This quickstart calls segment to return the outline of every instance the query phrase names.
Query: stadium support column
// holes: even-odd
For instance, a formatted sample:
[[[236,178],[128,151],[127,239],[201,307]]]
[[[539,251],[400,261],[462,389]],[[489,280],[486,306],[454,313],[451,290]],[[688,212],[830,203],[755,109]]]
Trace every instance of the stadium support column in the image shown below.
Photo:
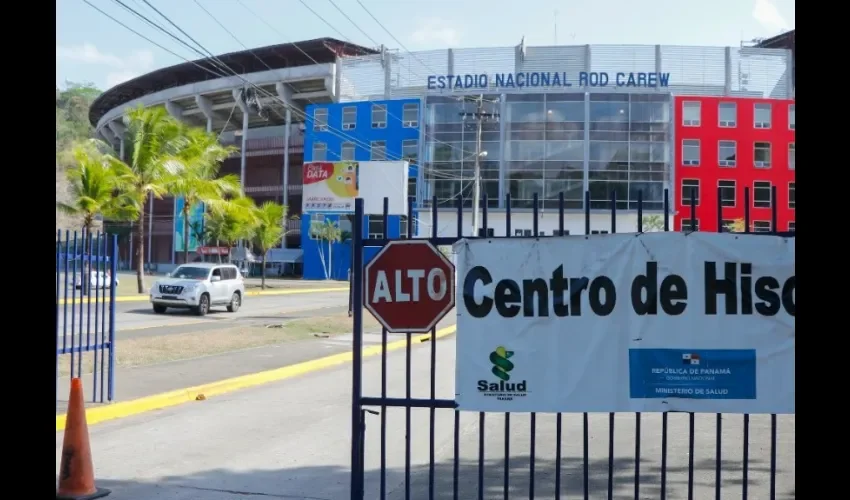
[[[291,116],[291,111],[289,107],[287,107],[285,113],[284,151],[284,155],[282,179],[282,201],[284,206],[288,208],[289,165],[289,148],[290,138]],[[283,236],[281,242],[281,248],[287,248],[286,227],[287,216],[285,216],[282,222],[283,226]]]
[[[250,119],[249,108],[242,95],[243,89],[233,89],[233,96],[242,113],[242,140],[240,156],[240,181],[243,195],[245,194],[246,184],[246,166],[247,136],[249,121]]]

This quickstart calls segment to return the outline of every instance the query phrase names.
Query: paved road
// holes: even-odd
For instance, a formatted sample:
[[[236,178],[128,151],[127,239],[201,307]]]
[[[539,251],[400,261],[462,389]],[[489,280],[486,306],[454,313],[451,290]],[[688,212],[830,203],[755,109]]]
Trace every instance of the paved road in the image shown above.
[[[110,498],[131,500],[239,500],[253,496],[283,499],[332,500],[349,498],[350,364],[293,379],[139,416],[95,425],[90,428],[98,484],[114,489]],[[452,498],[454,411],[437,410],[435,420],[435,498]],[[405,411],[393,408],[387,412],[387,475],[388,499],[404,499]],[[411,499],[428,498],[429,411],[421,409],[411,411]],[[695,495],[696,499],[713,498],[715,436],[713,415],[698,415],[695,439]],[[632,498],[634,478],[634,415],[618,416],[615,437],[615,498]],[[500,498],[504,464],[504,416],[488,413],[485,423],[485,498]],[[660,415],[644,415],[642,424],[641,498],[658,499],[660,460]],[[687,498],[687,415],[670,416],[668,498]],[[510,469],[512,498],[528,498],[529,457],[529,415],[514,414],[511,421],[511,454]],[[460,499],[477,498],[478,414],[460,414]],[[539,415],[536,433],[536,498],[553,499],[555,433],[552,415]],[[581,415],[564,417],[562,489],[574,499],[581,493]],[[751,430],[750,499],[768,499],[768,417],[754,417]],[[604,498],[607,484],[607,415],[592,415],[590,425],[590,498]],[[740,498],[741,416],[724,418],[724,498]],[[781,417],[779,430],[778,485],[779,498],[794,498],[794,417]],[[380,471],[380,416],[369,415],[366,455],[366,499],[378,498]],[[437,341],[436,396],[450,399],[454,392],[454,336]],[[412,369],[412,397],[428,397],[430,342],[414,347]],[[388,395],[402,398],[405,391],[404,350],[388,354]],[[367,358],[364,368],[364,388],[367,395],[380,394],[380,357]],[[56,433],[56,460],[58,472],[62,434]]]
[[[198,317],[186,310],[169,310],[163,315],[154,314],[151,305],[147,302],[116,302],[116,328],[119,335],[139,330],[161,327],[173,327],[189,324],[201,324],[219,321],[242,320],[260,320],[278,316],[283,313],[301,310],[331,307],[347,307],[348,299],[348,292],[320,292],[314,293],[268,296],[252,296],[246,297],[242,306],[237,313],[228,313],[224,307],[216,307],[205,317]],[[102,311],[95,312],[93,304],[90,317],[87,304],[73,306],[60,306],[59,328],[62,333],[70,338],[72,333],[94,331],[94,323],[96,315],[99,322],[103,321]]]

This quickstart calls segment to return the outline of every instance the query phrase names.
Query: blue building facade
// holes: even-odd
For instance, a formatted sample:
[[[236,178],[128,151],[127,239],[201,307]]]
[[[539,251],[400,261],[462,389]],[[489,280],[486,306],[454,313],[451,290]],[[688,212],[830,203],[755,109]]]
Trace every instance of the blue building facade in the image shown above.
[[[304,145],[304,162],[319,161],[388,161],[405,160],[409,162],[408,196],[416,202],[422,111],[420,98],[391,100],[316,104],[307,106]],[[302,214],[301,244],[303,252],[303,278],[308,279],[326,279],[326,271],[331,279],[346,280],[351,260],[351,242],[349,237],[346,241],[331,244],[314,238],[311,228],[330,220],[339,225],[344,237],[351,235],[353,214],[327,214],[308,211]],[[389,214],[387,222],[388,227],[384,228],[382,214],[366,214],[363,223],[363,238],[404,238],[408,231],[408,224],[413,223],[413,234],[416,234],[417,211],[408,216],[401,214]],[[363,257],[367,261],[376,254],[379,248],[367,248]]]

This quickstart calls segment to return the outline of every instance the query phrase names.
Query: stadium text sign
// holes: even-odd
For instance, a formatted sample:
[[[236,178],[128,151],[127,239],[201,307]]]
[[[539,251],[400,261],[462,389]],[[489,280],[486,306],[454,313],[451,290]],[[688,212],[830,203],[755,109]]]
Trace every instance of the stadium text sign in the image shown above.
[[[427,90],[458,90],[500,88],[522,88],[531,87],[535,88],[582,87],[629,87],[656,88],[669,86],[670,73],[652,72],[580,72],[576,74],[570,74],[566,72],[520,72],[516,73],[497,73],[490,75],[486,73],[476,74],[462,74],[428,75],[427,80]]]
[[[795,413],[795,239],[775,236],[702,233],[649,233],[526,240],[463,240],[456,245],[459,293],[456,370],[456,388],[458,409],[478,411],[588,412],[637,412],[670,411],[761,413]]]

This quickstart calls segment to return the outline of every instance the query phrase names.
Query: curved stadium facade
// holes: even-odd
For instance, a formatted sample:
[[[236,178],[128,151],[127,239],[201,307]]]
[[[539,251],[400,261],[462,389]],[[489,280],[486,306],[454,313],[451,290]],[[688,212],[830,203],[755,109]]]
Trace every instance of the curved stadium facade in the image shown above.
[[[489,118],[481,126],[482,192],[487,194],[490,225],[498,235],[504,226],[504,196],[511,194],[513,231],[530,229],[532,197],[537,192],[544,213],[539,230],[550,235],[558,220],[545,212],[556,207],[563,191],[569,212],[565,226],[574,234],[584,234],[584,191],[590,191],[591,230],[604,232],[609,224],[612,192],[616,193],[619,231],[635,231],[637,193],[642,191],[645,211],[662,210],[665,189],[669,190],[676,229],[687,210],[683,195],[693,192],[698,198],[696,219],[700,230],[717,230],[717,205],[721,203],[724,220],[744,217],[744,187],[750,187],[752,230],[767,230],[772,203],[778,205],[778,230],[794,230],[794,163],[795,111],[792,50],[763,48],[601,45],[451,49],[409,53],[370,50],[329,38],[219,56],[241,76],[218,77],[196,66],[215,67],[205,60],[160,70],[106,91],[92,107],[91,120],[101,135],[121,149],[124,109],[136,105],[165,105],[172,115],[221,134],[222,141],[237,145],[241,152],[225,163],[224,172],[241,174],[246,192],[259,201],[271,199],[288,203],[292,214],[300,214],[301,164],[306,161],[349,159],[408,159],[411,165],[408,194],[415,197],[416,232],[431,233],[430,206],[434,196],[441,212],[438,233],[455,232],[457,197],[471,210],[471,179],[478,129],[468,116],[481,108]],[[174,249],[174,201],[154,199],[149,258],[162,269],[180,261]],[[321,272],[314,241],[297,233],[298,222],[286,243],[292,255],[303,253],[303,271],[306,278]],[[390,224],[407,225],[406,216],[397,216]],[[305,213],[303,220],[323,218],[323,214]],[[771,186],[777,186],[777,200],[770,199]]]

